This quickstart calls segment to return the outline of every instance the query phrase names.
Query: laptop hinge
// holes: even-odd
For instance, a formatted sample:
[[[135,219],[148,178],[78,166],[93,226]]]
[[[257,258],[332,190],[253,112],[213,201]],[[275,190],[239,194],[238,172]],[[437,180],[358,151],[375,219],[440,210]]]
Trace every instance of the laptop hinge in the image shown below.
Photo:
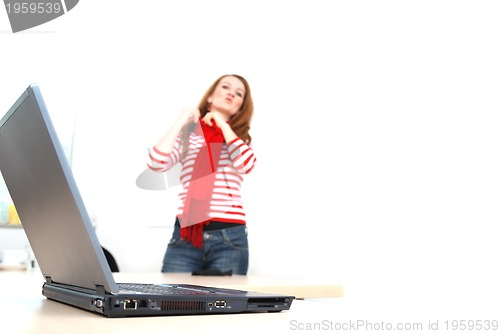
[[[53,283],[51,276],[46,276],[45,279],[46,283],[51,284]]]
[[[96,291],[98,295],[105,295],[106,293],[104,286],[99,284],[96,284]]]

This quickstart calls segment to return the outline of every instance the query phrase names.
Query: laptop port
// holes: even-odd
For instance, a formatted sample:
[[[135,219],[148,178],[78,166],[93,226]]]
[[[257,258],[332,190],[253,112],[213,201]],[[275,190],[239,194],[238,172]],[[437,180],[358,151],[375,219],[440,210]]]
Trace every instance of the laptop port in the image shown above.
[[[225,301],[215,301],[215,304],[214,304],[216,308],[225,308],[227,304],[226,303]]]
[[[159,309],[157,302],[152,300],[148,300],[148,302],[149,308],[154,310]]]
[[[137,309],[138,303],[138,301],[136,300],[128,300],[128,299],[124,301],[124,309]]]

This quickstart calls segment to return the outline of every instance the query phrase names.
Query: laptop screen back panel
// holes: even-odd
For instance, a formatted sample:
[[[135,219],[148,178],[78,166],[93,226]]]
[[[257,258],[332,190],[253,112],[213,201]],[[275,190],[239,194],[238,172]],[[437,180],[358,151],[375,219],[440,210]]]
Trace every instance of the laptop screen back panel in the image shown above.
[[[0,168],[10,194],[18,212],[29,241],[44,276],[54,281],[96,290],[96,285],[102,285],[108,292],[117,292],[118,288],[113,278],[78,190],[69,165],[63,151],[37,85],[31,85],[21,96],[0,122]]]

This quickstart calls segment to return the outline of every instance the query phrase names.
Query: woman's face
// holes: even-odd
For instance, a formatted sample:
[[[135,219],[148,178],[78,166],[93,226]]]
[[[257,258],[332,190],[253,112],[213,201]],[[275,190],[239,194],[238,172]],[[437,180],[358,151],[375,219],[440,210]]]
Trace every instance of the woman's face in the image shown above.
[[[222,113],[229,117],[235,115],[240,109],[243,103],[246,92],[243,82],[234,76],[226,76],[219,81],[213,93],[209,96],[208,101],[211,105],[210,111],[217,111]]]

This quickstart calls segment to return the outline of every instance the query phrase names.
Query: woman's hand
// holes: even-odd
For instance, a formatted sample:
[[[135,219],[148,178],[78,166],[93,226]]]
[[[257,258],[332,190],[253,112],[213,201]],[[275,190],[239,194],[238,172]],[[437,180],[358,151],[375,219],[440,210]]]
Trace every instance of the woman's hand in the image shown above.
[[[199,119],[200,115],[200,111],[196,108],[184,108],[181,112],[177,120],[162,138],[156,143],[155,147],[160,151],[167,154],[171,153],[175,143],[177,137],[184,127],[188,124],[192,122],[197,123]]]
[[[196,108],[192,107],[188,108],[184,108],[179,116],[178,121],[182,126],[186,125],[192,122],[197,123],[201,114],[200,115],[200,111]]]
[[[225,125],[228,125],[226,121],[219,113],[213,112],[207,112],[203,118],[202,121],[210,126],[214,125],[212,123],[213,120],[215,122],[216,126],[222,129]]]
[[[228,143],[232,141],[237,137],[236,135],[229,124],[224,117],[220,114],[216,112],[209,112],[203,117],[202,121],[210,126],[213,126],[212,121],[216,123],[214,124],[221,129],[226,143]]]

